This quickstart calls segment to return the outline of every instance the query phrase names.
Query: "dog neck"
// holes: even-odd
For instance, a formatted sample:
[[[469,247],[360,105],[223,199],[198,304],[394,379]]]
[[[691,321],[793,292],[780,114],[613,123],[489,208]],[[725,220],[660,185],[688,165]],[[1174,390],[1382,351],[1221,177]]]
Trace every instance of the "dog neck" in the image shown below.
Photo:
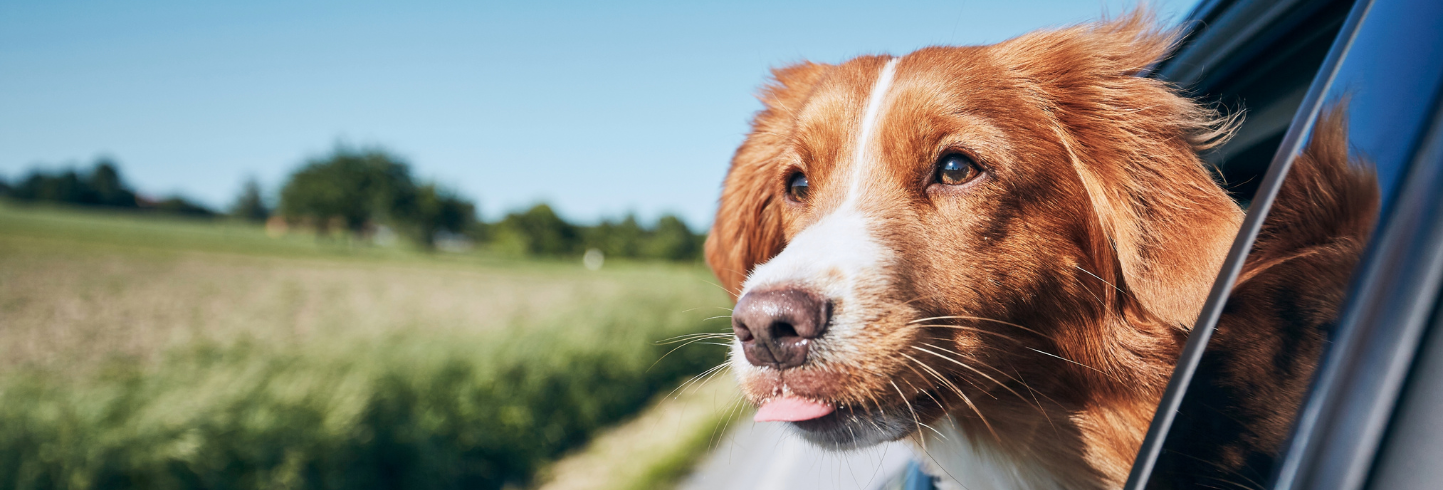
[[[1015,457],[1002,449],[986,437],[973,437],[959,428],[950,416],[938,421],[935,432],[927,431],[922,434],[922,444],[913,443],[923,462],[923,470],[937,480],[937,488],[945,490],[1045,490],[1069,488],[1058,475],[1041,466],[1037,461]]]
[[[996,432],[966,414],[946,415],[911,439],[926,471],[940,481],[938,488],[976,490],[1045,489],[1098,490],[1121,487],[1156,402],[1139,397],[1098,406],[1055,407],[1046,425],[1028,425],[1026,417],[1008,418],[1005,413],[1029,408],[1017,407],[996,411],[990,421]]]

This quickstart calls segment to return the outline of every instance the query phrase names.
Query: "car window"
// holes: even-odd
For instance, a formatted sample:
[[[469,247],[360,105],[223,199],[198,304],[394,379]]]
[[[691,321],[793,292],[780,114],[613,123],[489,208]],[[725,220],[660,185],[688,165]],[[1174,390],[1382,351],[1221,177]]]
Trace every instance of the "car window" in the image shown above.
[[[1237,1],[1226,9],[1198,12],[1182,26],[1192,31],[1182,49],[1174,56],[1162,62],[1153,75],[1178,85],[1207,102],[1218,105],[1223,111],[1243,115],[1242,124],[1228,143],[1201,156],[1217,168],[1220,182],[1240,204],[1247,205],[1260,185],[1287,130],[1354,3],[1350,0],[1325,0],[1306,2]]]
[[[1360,1],[1329,40],[1329,56],[1310,72],[1314,78],[1285,133],[1265,137],[1273,115],[1263,114],[1263,121],[1240,129],[1237,139],[1212,157],[1225,174],[1245,175],[1264,147],[1274,154],[1267,176],[1252,189],[1232,190],[1241,203],[1251,203],[1249,218],[1194,331],[1128,483],[1128,488],[1271,488],[1282,467],[1303,406],[1313,407],[1315,378],[1340,340],[1348,336],[1349,312],[1358,309],[1360,273],[1376,261],[1373,240],[1388,216],[1434,112],[1443,70],[1443,51],[1434,38],[1443,26],[1443,8],[1435,2]],[[1296,60],[1273,60],[1269,66],[1296,64]],[[1267,101],[1282,104],[1288,97],[1273,97]],[[1251,118],[1268,108],[1249,109]]]

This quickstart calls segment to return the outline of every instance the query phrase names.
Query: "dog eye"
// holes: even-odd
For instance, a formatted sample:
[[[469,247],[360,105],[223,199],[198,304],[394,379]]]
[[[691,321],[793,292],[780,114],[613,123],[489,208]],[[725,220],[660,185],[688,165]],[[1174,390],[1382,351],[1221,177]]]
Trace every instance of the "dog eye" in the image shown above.
[[[789,178],[788,183],[787,194],[793,201],[800,202],[805,201],[808,196],[809,190],[809,185],[808,180],[804,174],[800,173],[795,173]]]
[[[963,184],[975,178],[980,172],[976,163],[972,158],[960,153],[949,153],[942,156],[937,163],[935,181],[945,185],[958,185]]]

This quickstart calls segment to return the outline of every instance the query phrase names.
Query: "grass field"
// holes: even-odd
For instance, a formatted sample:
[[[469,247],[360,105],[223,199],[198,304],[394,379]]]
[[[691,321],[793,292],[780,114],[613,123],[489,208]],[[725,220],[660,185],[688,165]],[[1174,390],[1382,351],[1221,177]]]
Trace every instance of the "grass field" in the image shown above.
[[[436,255],[301,236],[267,237],[259,227],[120,214],[0,206],[0,488],[494,488],[535,485],[535,471],[644,407],[655,396],[722,360],[722,348],[695,344],[657,361],[669,348],[656,341],[702,331],[726,331],[725,316],[726,297],[701,265],[611,262],[595,273],[576,263],[508,259],[479,253]],[[661,461],[651,470],[675,473],[677,464]],[[659,483],[669,476],[639,475]]]

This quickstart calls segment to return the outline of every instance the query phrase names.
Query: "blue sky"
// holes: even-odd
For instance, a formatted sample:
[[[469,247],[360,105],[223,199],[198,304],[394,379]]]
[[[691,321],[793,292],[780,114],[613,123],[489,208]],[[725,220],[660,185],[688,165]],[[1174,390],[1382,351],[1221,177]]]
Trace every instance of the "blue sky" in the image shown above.
[[[804,59],[834,63],[864,53],[902,54],[926,45],[992,43],[1038,28],[1079,22],[1122,11],[1136,1],[1076,0],[825,2],[516,2],[364,2],[28,1],[0,0],[0,175],[12,180],[35,166],[87,165],[100,154],[117,158],[130,183],[151,196],[178,193],[217,207],[227,205],[250,175],[272,192],[299,163],[343,143],[382,146],[408,159],[419,177],[439,182],[477,201],[488,219],[539,201],[551,202],[567,218],[587,222],[632,211],[649,220],[664,212],[678,213],[695,226],[709,225],[727,163],[758,103],[752,96],[771,68]],[[1155,1],[1163,19],[1180,20],[1195,0]]]

